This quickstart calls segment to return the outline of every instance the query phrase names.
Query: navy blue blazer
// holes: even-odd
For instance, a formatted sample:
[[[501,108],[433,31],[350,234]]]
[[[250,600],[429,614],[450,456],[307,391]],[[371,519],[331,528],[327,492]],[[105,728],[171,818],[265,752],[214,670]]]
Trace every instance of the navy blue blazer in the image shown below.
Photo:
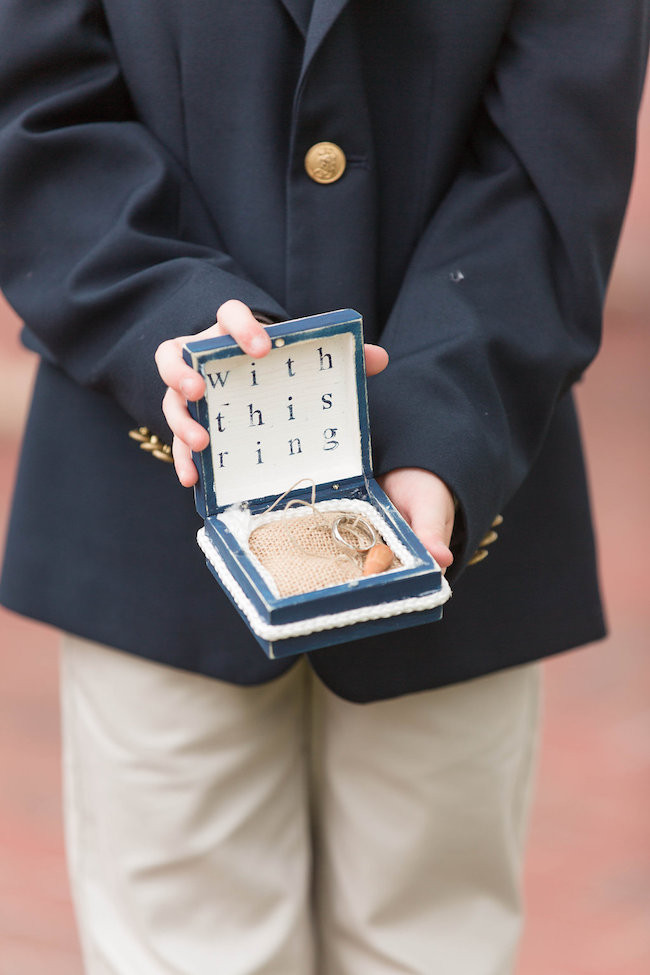
[[[197,522],[191,495],[178,485],[172,469],[139,450],[127,433],[137,423],[169,440],[153,353],[161,340],[206,328],[220,303],[234,296],[274,320],[355,307],[364,315],[367,340],[383,343],[392,355],[388,370],[368,383],[376,474],[406,465],[432,469],[446,481],[461,502],[452,598],[441,623],[315,652],[310,661],[328,686],[349,699],[371,700],[461,680],[591,641],[603,633],[585,481],[571,388],[597,350],[604,293],[632,175],[636,116],[648,44],[648,0],[435,0],[314,0],[313,10],[302,0],[3,0],[0,4],[0,284],[26,324],[26,340],[43,358],[28,422],[9,535],[2,589],[4,604],[22,613],[145,657],[240,683],[264,682],[291,664],[266,660],[206,570],[194,540]],[[336,183],[320,185],[305,172],[305,153],[320,140],[339,144],[348,166]],[[498,512],[505,520],[488,559],[462,571]]]

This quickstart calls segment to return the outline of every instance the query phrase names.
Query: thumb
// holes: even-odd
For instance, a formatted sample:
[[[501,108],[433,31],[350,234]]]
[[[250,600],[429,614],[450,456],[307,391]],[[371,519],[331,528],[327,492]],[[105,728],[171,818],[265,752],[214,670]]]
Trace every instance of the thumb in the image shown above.
[[[380,479],[380,484],[397,508],[410,524],[413,531],[443,570],[450,566],[453,560],[449,545],[454,523],[455,509],[453,494],[444,482],[432,472],[425,469],[415,468],[399,468],[382,475]]]
[[[448,520],[443,513],[433,509],[421,508],[414,505],[411,516],[411,526],[414,532],[443,570],[449,567],[454,560],[449,545],[454,520]]]

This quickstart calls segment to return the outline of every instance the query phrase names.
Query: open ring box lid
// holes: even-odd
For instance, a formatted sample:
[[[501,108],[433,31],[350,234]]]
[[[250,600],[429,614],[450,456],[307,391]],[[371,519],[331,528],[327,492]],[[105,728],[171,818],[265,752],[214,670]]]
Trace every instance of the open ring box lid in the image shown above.
[[[195,492],[196,507],[205,522],[197,537],[208,566],[269,657],[280,657],[439,619],[451,591],[438,566],[373,478],[361,315],[348,309],[268,326],[273,348],[265,357],[255,359],[245,354],[229,336],[186,343],[183,357],[207,381],[204,399],[188,404],[193,416],[210,432],[210,446],[193,456],[200,476]],[[287,597],[280,596],[274,581],[246,545],[251,517],[261,514],[300,479],[305,479],[281,501],[280,510],[292,499],[311,500],[314,481],[317,509],[357,512],[374,527],[400,559],[401,568]],[[283,518],[277,508],[268,518]]]

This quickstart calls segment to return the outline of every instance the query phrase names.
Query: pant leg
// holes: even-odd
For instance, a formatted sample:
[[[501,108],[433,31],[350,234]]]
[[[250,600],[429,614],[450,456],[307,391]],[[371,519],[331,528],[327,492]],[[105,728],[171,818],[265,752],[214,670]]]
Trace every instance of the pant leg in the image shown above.
[[[310,851],[304,746],[305,667],[298,666],[279,679],[259,687],[243,688],[179,671],[67,635],[63,640],[61,673],[66,843],[87,975],[310,975],[312,969],[311,921],[309,914]]]
[[[529,665],[454,686],[367,705],[355,705],[340,699],[315,682],[313,688],[316,846],[315,861],[320,975],[511,975],[520,932],[522,852],[538,723],[539,665]]]

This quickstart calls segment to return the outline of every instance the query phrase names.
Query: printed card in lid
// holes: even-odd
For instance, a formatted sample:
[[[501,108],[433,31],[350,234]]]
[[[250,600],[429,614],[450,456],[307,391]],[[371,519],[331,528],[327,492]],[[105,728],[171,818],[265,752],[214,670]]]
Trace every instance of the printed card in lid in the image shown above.
[[[270,326],[271,352],[258,360],[245,354],[229,336],[187,343],[183,356],[206,379],[206,397],[189,408],[210,434],[210,446],[193,457],[200,473],[195,504],[205,523],[198,536],[207,564],[269,657],[284,656],[438,619],[450,591],[440,569],[373,479],[361,318],[355,311],[343,310]]]

